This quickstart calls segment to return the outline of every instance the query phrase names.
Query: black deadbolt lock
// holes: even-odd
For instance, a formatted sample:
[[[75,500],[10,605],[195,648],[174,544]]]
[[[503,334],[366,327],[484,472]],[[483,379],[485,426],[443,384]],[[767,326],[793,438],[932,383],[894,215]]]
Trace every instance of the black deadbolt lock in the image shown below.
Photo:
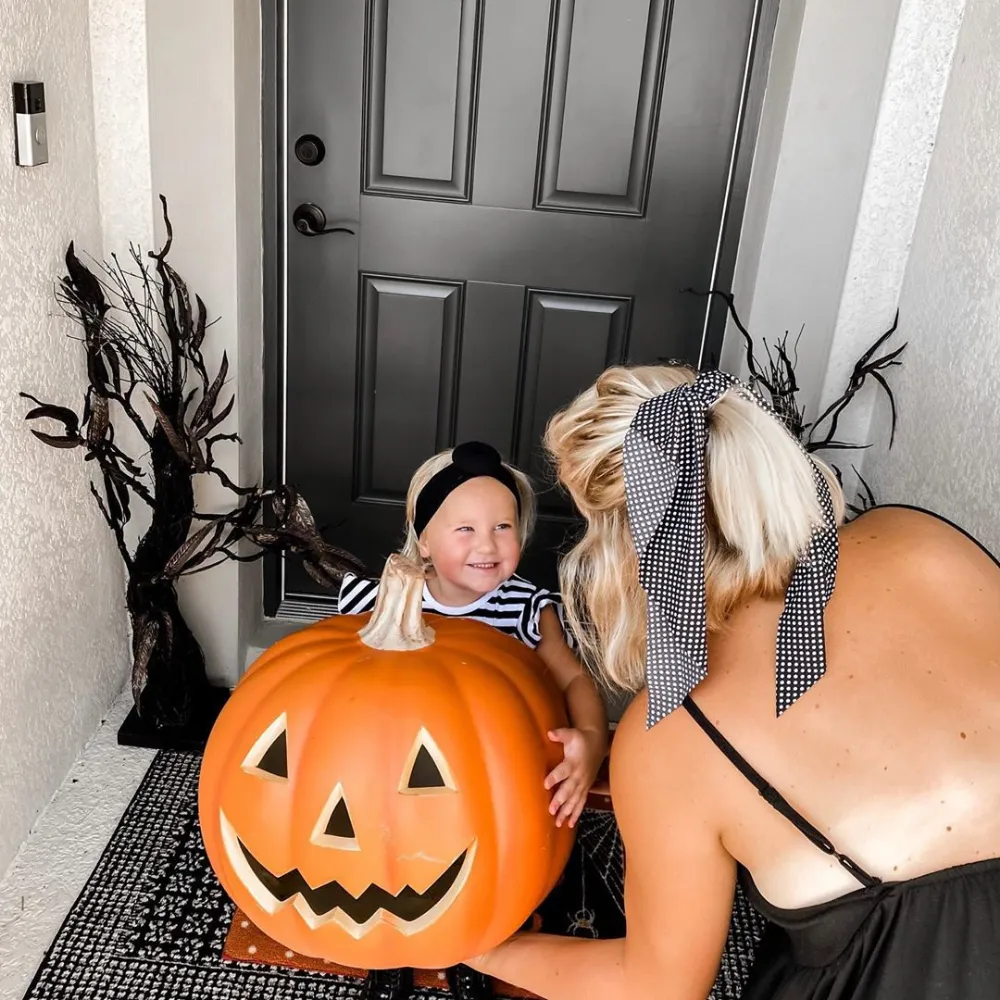
[[[305,134],[298,138],[294,148],[295,154],[299,161],[308,166],[316,166],[324,159],[326,152],[324,143],[319,137],[311,134]]]

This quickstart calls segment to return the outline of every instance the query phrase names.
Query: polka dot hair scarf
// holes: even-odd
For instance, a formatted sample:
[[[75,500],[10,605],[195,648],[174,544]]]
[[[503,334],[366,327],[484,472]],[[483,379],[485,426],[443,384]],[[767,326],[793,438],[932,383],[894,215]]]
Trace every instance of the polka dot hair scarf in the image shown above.
[[[628,517],[639,560],[639,581],[647,596],[647,679],[649,728],[676,709],[707,674],[707,635],[704,557],[706,480],[705,461],[708,412],[724,393],[734,389],[778,420],[772,409],[747,386],[723,371],[704,371],[692,382],[641,404],[624,441],[623,454]],[[823,614],[834,588],[838,554],[838,538],[831,496],[825,478],[813,462],[813,472],[824,518],[792,574],[778,628],[776,663],[776,711],[779,716],[825,674],[826,664]]]

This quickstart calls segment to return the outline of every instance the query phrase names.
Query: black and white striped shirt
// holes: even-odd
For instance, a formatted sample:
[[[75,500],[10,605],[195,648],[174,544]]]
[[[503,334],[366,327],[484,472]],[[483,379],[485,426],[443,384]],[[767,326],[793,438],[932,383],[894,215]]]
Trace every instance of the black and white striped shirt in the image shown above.
[[[534,650],[541,642],[540,619],[542,609],[550,605],[555,608],[568,645],[573,646],[572,638],[564,620],[562,603],[558,595],[540,588],[515,574],[473,603],[459,607],[443,605],[436,601],[424,583],[423,610],[430,613],[465,618],[481,622],[517,639]],[[346,574],[341,583],[338,612],[344,614],[369,612],[374,606],[380,582]]]

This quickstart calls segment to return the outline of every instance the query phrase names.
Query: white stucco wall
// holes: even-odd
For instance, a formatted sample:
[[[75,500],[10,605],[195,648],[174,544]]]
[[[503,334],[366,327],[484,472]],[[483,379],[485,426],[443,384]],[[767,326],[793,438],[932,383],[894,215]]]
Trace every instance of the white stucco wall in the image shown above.
[[[13,163],[12,117],[6,102],[0,115],[0,521],[5,527],[0,560],[0,861],[2,871],[124,682],[128,662],[122,572],[116,548],[92,500],[82,454],[48,449],[30,435],[22,419],[27,407],[16,395],[23,389],[47,400],[80,406],[85,378],[80,346],[66,337],[75,330],[54,303],[53,290],[69,240],[99,251],[102,242],[93,120],[87,0],[50,0],[46,3],[0,0],[0,80],[41,79],[46,85],[50,163],[34,169],[18,168]]]
[[[768,85],[746,211],[746,223],[733,284],[737,308],[753,335],[774,344],[789,329],[794,337],[802,329],[797,370],[803,400],[814,415],[823,383],[842,294],[901,0],[782,0],[776,29]],[[742,371],[742,341],[730,327],[723,350],[722,367]]]
[[[151,189],[145,0],[90,0],[90,34],[99,194],[105,255],[126,253],[131,242],[150,249],[153,230],[153,208]]]
[[[882,0],[875,4],[845,4],[839,0],[785,0],[780,9],[734,287],[736,303],[755,338],[774,344],[787,329],[795,336],[802,328],[797,369],[807,419],[812,419],[843,392],[855,361],[891,323],[896,310],[966,0]],[[871,426],[874,386],[858,396],[838,426],[839,439],[866,442],[879,432]],[[868,452],[838,452],[828,456],[843,470],[847,494],[854,498],[858,484],[851,466],[864,470]],[[743,340],[732,325],[727,333],[721,366],[746,375]],[[911,318],[904,309],[897,345],[909,335]]]
[[[904,368],[898,374],[899,431],[894,449],[869,456],[864,469],[881,500],[912,503],[933,508],[979,536],[995,552],[1000,553],[1000,248],[1000,189],[994,180],[1000,156],[1000,69],[995,58],[1000,49],[1000,6],[993,0],[968,0],[909,259],[900,304],[910,346]],[[875,428],[884,433],[889,419],[885,406],[877,406]]]
[[[842,395],[857,360],[892,323],[900,299],[908,258],[937,134],[941,111],[967,0],[902,0],[840,303],[832,337],[820,401],[821,412]],[[855,398],[839,423],[838,436],[841,440],[866,443],[881,429],[872,425],[873,406],[878,390],[873,382]],[[864,474],[869,452],[855,451],[828,456],[841,468],[848,497],[856,496],[859,484],[851,466]],[[899,330],[884,350],[903,345],[916,319],[904,305]],[[898,369],[887,374],[892,384],[896,381]]]
[[[235,59],[234,0],[220,0],[207,5],[203,0],[146,0],[148,55],[149,118],[153,195],[166,195],[176,236],[171,258],[174,267],[206,302],[211,319],[218,319],[205,338],[205,354],[210,371],[216,371],[225,350],[230,364],[230,388],[235,390],[242,367],[238,339],[239,306],[236,193],[237,159],[235,124]],[[181,607],[204,649],[210,675],[216,682],[233,684],[240,673],[238,566],[230,563],[180,582]],[[232,505],[232,496],[212,477],[202,476],[196,483],[196,500],[201,510],[220,510]],[[238,446],[224,444],[213,452],[233,479],[239,475]],[[243,402],[239,400],[223,431],[237,431]],[[157,213],[154,220],[158,239],[162,238],[162,223]]]

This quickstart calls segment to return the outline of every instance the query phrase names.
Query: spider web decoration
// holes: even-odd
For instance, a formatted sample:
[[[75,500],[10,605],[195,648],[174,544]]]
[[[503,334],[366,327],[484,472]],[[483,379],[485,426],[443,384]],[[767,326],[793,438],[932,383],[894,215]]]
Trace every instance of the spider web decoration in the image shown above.
[[[578,825],[578,842],[582,852],[596,872],[598,877],[607,888],[620,913],[624,916],[624,873],[625,869],[623,844],[614,814],[610,812],[588,812],[587,821]]]

